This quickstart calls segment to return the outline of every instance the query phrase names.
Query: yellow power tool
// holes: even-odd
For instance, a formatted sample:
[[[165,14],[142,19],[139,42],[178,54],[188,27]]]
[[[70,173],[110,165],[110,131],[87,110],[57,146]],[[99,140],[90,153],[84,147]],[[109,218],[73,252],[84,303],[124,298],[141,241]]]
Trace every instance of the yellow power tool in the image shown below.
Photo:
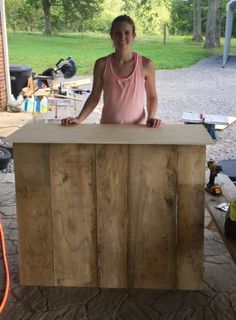
[[[215,183],[215,179],[219,172],[220,173],[222,171],[222,167],[218,165],[213,161],[208,161],[208,167],[210,170],[209,182],[208,182],[206,187],[206,191],[213,195],[215,195],[217,196],[222,194],[222,190],[219,184]]]

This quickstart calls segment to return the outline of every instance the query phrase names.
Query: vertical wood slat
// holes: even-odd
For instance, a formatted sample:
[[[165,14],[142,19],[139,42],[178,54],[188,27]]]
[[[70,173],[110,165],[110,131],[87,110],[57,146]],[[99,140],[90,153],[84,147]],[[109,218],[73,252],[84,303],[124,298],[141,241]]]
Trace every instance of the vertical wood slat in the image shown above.
[[[97,182],[96,186],[97,190],[97,222],[98,244],[98,287],[122,288],[127,287],[127,145],[96,145],[96,174]]]
[[[177,285],[177,289],[201,289],[203,270],[203,239],[205,163],[205,146],[179,146],[175,148],[170,146],[134,145],[97,145],[97,153],[94,145],[72,145],[16,144],[14,148],[18,221],[19,228],[21,285],[56,285],[159,288],[172,289]],[[178,220],[176,236],[176,190],[178,190]],[[98,211],[98,227],[96,223],[96,207]],[[178,241],[178,251],[176,247],[176,237]],[[128,218],[127,215],[127,197],[128,199]],[[99,250],[99,256],[97,256],[97,245]],[[178,175],[178,189],[176,180]],[[127,232],[127,219],[129,223]],[[176,150],[178,148],[178,160]]]
[[[198,290],[202,288],[203,264],[203,251],[204,229],[204,189],[203,187],[205,183],[205,146],[178,146],[178,188],[179,192],[178,211],[178,250],[177,273],[177,280],[178,278],[177,288],[179,289]]]
[[[142,288],[174,288],[176,284],[176,192],[177,182],[176,178],[177,166],[177,153],[174,147],[143,145],[133,145],[129,147],[129,166],[128,170],[129,174],[128,190],[129,196],[129,226],[128,271],[129,287]]]
[[[96,201],[95,178],[95,145],[56,144],[50,145],[50,161],[51,181],[52,203],[53,227],[54,261],[55,285],[76,286],[97,286],[97,273],[96,230]]]
[[[20,281],[21,285],[53,285],[53,250],[51,228],[52,230],[50,195],[49,165],[48,144],[14,144],[15,175],[16,181],[17,217],[18,223],[19,243]]]

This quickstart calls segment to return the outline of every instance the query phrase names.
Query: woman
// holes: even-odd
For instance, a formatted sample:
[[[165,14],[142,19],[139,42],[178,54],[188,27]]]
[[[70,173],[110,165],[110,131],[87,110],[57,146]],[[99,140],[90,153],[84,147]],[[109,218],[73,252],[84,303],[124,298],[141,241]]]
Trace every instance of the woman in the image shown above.
[[[103,91],[104,104],[101,119],[101,124],[145,124],[150,127],[160,127],[161,121],[155,118],[157,109],[157,96],[155,82],[155,68],[154,64],[151,60],[132,51],[132,44],[136,35],[134,22],[128,15],[121,15],[114,19],[111,26],[110,35],[116,52],[97,60],[94,67],[94,78],[92,91],[77,118],[68,118],[62,119],[61,124],[65,126],[70,125],[79,124],[94,110],[98,103]],[[146,103],[147,115],[146,117],[144,107],[146,98]]]

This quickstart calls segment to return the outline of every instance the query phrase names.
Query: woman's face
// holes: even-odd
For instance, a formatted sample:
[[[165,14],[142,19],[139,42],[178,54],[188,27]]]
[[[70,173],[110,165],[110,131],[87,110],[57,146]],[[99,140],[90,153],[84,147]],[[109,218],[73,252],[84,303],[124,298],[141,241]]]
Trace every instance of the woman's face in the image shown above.
[[[130,49],[133,41],[135,37],[135,35],[133,31],[133,27],[130,23],[126,22],[120,22],[115,25],[112,33],[112,37],[113,43],[116,49],[119,50],[123,50]]]

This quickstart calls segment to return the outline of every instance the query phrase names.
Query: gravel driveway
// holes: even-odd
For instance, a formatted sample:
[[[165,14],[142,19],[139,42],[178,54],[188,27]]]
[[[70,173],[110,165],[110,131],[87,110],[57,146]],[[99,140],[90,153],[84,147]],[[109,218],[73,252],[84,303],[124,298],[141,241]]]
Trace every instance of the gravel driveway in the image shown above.
[[[166,123],[179,123],[183,111],[204,111],[204,113],[231,116],[236,117],[236,56],[230,56],[225,68],[221,68],[222,56],[213,56],[202,60],[188,68],[172,70],[163,70],[157,71],[157,84],[159,99],[159,106],[158,113],[161,119]],[[236,122],[222,131],[217,131],[218,135],[218,140],[212,145],[207,147],[207,160],[211,159],[217,161],[225,159],[236,159]]]

